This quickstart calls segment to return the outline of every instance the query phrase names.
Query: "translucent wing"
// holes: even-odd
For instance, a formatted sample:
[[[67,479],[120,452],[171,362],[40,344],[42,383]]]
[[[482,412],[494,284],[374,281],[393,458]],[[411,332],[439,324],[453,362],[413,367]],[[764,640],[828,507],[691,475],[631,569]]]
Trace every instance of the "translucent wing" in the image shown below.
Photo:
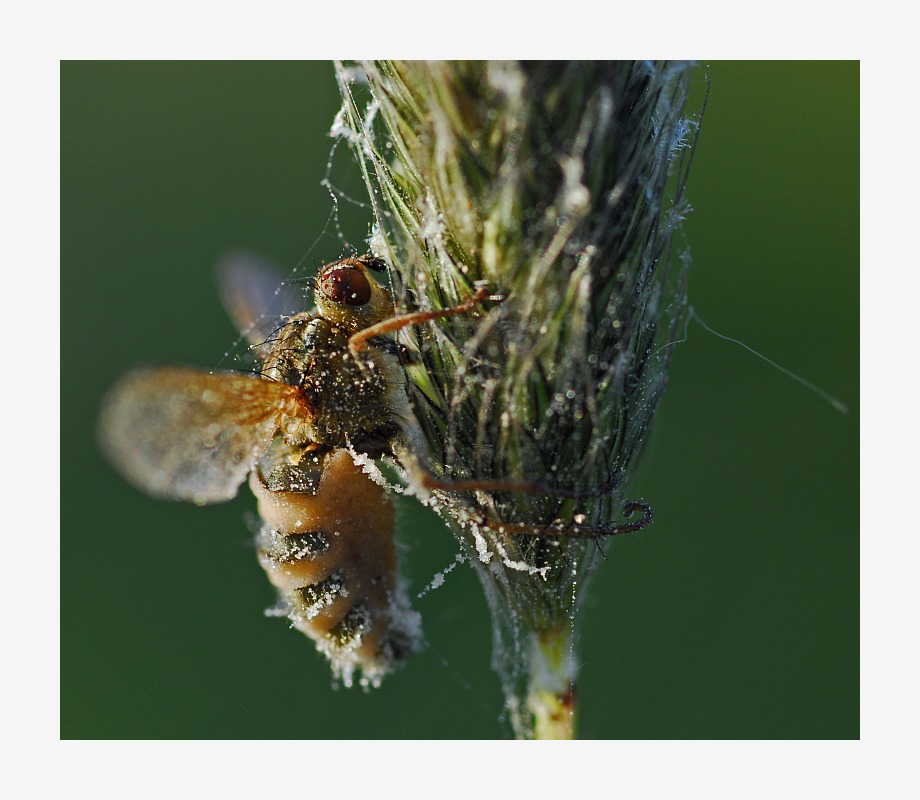
[[[303,289],[286,282],[280,271],[266,262],[245,253],[228,254],[217,266],[217,275],[223,304],[237,328],[264,359],[266,348],[261,347],[287,318],[305,310],[306,302]]]
[[[296,394],[296,388],[250,375],[234,373],[209,373],[181,367],[132,370],[114,386],[104,403],[99,422],[99,438],[104,451],[126,479],[136,487],[156,497],[206,504],[230,500],[276,432],[280,415]]]

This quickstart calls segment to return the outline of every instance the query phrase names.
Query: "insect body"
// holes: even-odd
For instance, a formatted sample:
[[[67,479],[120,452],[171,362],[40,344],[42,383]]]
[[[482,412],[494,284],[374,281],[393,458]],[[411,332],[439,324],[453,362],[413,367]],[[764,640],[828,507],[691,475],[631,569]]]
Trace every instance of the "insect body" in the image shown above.
[[[376,258],[347,258],[323,267],[315,284],[316,313],[287,314],[294,298],[265,288],[282,283],[275,275],[261,275],[245,262],[232,262],[224,269],[225,303],[262,361],[262,374],[216,373],[173,367],[134,370],[121,380],[109,395],[100,418],[102,446],[126,479],[156,497],[206,504],[232,499],[248,474],[263,523],[258,536],[259,557],[292,624],[313,639],[348,686],[360,669],[362,682],[375,684],[394,666],[417,649],[421,639],[418,615],[412,611],[400,578],[394,539],[395,512],[386,490],[364,474],[344,448],[373,457],[386,453],[406,410],[404,373],[395,344],[372,339],[356,347],[349,339],[395,317],[390,294],[367,271],[384,267]]]
[[[372,258],[346,258],[322,267],[315,284],[316,313],[293,313],[298,301],[275,274],[256,269],[250,261],[230,261],[223,270],[224,303],[263,365],[259,375],[172,367],[133,370],[116,385],[105,402],[100,421],[101,444],[113,463],[131,483],[153,496],[205,505],[232,499],[247,475],[263,521],[258,537],[259,560],[279,592],[282,610],[295,626],[315,641],[347,686],[360,670],[362,683],[374,684],[421,645],[420,621],[410,605],[400,577],[394,541],[394,510],[388,494],[356,465],[351,453],[372,458],[395,454],[424,491],[538,492],[576,499],[584,495],[533,482],[443,479],[427,471],[412,448],[421,446],[409,409],[404,364],[408,353],[385,335],[444,316],[466,313],[487,296],[481,286],[468,301],[452,308],[396,315],[391,295],[369,272],[384,269],[382,261]],[[651,508],[635,502],[626,504],[627,516],[642,510],[642,520],[614,526],[515,524],[474,517],[475,523],[504,534],[597,537],[632,532],[651,522]]]
[[[249,483],[257,499],[263,525],[258,537],[259,559],[271,582],[278,589],[282,609],[296,627],[316,642],[318,649],[326,654],[347,685],[351,683],[354,670],[360,666],[366,682],[376,683],[394,665],[416,650],[420,639],[419,616],[410,609],[405,589],[400,583],[394,538],[395,510],[385,489],[367,478],[346,450],[339,449],[308,457],[310,468],[299,467],[305,477],[316,477],[316,492],[270,489],[261,470],[252,472]]]

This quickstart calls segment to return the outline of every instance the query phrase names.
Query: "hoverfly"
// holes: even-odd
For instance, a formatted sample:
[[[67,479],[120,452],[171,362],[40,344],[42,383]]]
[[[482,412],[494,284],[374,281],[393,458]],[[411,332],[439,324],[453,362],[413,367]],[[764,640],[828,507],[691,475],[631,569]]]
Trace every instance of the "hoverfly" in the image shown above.
[[[101,446],[120,473],[137,488],[156,497],[205,505],[231,500],[248,476],[262,522],[257,541],[259,558],[292,625],[312,639],[345,684],[350,686],[360,669],[362,685],[373,685],[421,646],[420,616],[411,607],[400,576],[394,539],[395,513],[390,494],[359,467],[351,454],[374,458],[393,454],[397,438],[413,430],[404,365],[413,355],[386,334],[448,315],[469,313],[488,296],[481,285],[467,301],[453,308],[397,315],[391,293],[371,276],[386,269],[381,258],[346,257],[322,267],[314,283],[315,312],[296,313],[297,293],[275,273],[249,259],[230,259],[221,270],[224,305],[261,363],[260,373],[212,372],[180,367],[141,368],[128,373],[115,385],[104,402],[99,424]],[[652,520],[649,506],[632,502],[625,511],[644,510],[643,520],[610,528],[502,524],[501,531],[511,534],[599,536],[638,530]],[[419,483],[427,490],[557,491],[539,485],[505,481],[444,481],[421,471]]]

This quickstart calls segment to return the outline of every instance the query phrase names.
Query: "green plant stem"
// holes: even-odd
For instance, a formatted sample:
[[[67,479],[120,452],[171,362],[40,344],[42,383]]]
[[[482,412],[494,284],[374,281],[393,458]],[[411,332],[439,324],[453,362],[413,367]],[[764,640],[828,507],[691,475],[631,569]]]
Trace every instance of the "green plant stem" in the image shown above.
[[[576,666],[574,660],[571,625],[565,621],[550,631],[531,634],[531,647],[530,682],[527,700],[528,709],[533,716],[532,738],[547,740],[564,740],[576,738]]]
[[[431,62],[381,61],[337,65],[344,105],[332,129],[352,147],[366,183],[376,222],[368,243],[373,254],[386,260],[399,309],[437,310],[461,305],[483,284],[493,295],[472,313],[451,315],[403,333],[419,357],[408,371],[412,434],[406,437],[404,462],[418,461],[440,479],[467,489],[433,491],[433,500],[471,557],[492,611],[495,668],[502,682],[509,722],[519,738],[571,738],[575,735],[573,626],[599,556],[593,541],[576,533],[578,525],[613,533],[632,499],[628,485],[667,379],[668,362],[684,310],[686,260],[671,253],[672,236],[687,209],[683,195],[692,144],[683,111],[691,64],[640,62]],[[478,481],[508,481],[546,488],[530,492],[470,489]]]

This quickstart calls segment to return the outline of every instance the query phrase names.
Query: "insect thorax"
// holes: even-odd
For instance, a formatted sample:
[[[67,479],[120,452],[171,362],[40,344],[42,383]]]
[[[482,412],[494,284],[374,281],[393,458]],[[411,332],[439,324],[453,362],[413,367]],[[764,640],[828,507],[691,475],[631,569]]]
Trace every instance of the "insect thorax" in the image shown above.
[[[402,385],[401,370],[396,356],[377,347],[367,347],[356,357],[348,348],[348,332],[325,319],[304,314],[293,318],[280,330],[278,340],[264,363],[266,376],[300,388],[302,414],[295,419],[282,420],[281,430],[289,444],[317,444],[329,447],[351,446],[376,456],[387,450],[387,443],[396,431],[391,410],[393,399]]]

